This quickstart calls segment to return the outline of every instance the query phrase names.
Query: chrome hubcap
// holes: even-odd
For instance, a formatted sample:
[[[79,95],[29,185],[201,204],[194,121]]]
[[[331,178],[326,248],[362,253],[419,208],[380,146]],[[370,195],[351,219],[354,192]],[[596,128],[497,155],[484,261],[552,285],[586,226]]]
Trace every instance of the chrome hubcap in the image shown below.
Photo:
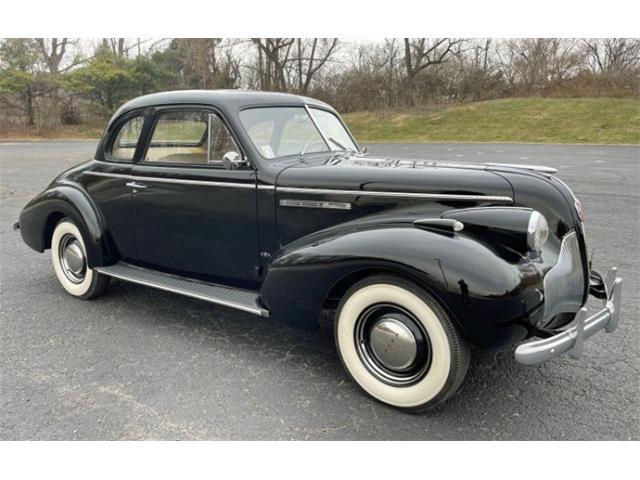
[[[84,279],[86,272],[86,259],[81,245],[77,239],[72,235],[68,234],[63,237],[60,242],[59,253],[60,262],[64,273],[67,278],[74,283],[80,283]]]
[[[361,314],[356,323],[355,334],[355,341],[358,354],[362,362],[369,372],[385,383],[396,386],[408,386],[420,380],[427,372],[431,364],[431,347],[428,335],[418,320],[411,313],[396,305],[388,304],[378,304],[370,307]]]
[[[379,361],[386,367],[393,370],[403,370],[410,366],[415,359],[417,352],[416,338],[408,327],[399,320],[392,318],[382,318],[373,325],[370,334],[370,344],[372,352]]]

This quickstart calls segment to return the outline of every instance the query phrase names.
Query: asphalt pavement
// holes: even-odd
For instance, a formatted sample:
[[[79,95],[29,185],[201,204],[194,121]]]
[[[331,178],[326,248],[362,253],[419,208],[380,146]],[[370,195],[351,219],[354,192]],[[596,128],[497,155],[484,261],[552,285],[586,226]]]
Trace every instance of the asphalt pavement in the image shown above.
[[[512,346],[496,351],[474,351],[469,375],[457,396],[435,411],[417,415],[401,413],[366,397],[348,378],[337,359],[331,331],[306,332],[268,320],[188,298],[117,281],[106,295],[93,301],[76,300],[65,293],[55,279],[48,252],[41,255],[27,248],[12,227],[22,207],[61,171],[92,156],[96,143],[79,141],[27,142],[0,142],[0,440],[205,439],[528,439],[640,439],[640,334],[638,316],[640,293],[640,151],[638,147],[489,144],[375,144],[368,147],[375,154],[454,161],[509,162],[554,165],[584,204],[589,247],[595,251],[594,267],[602,272],[616,264],[624,280],[621,325],[615,333],[595,335],[587,342],[582,360],[558,359],[534,368],[515,363]],[[591,300],[590,307],[599,309],[600,303]]]

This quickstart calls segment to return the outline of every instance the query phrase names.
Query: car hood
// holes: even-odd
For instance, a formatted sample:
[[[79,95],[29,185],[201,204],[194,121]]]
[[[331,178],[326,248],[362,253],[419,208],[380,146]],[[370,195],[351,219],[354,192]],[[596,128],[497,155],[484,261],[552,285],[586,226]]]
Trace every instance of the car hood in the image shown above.
[[[510,183],[504,177],[483,164],[455,163],[369,156],[356,153],[324,156],[309,156],[285,168],[277,178],[277,187],[300,188],[311,188],[333,190],[348,190],[388,192],[471,195],[497,196],[513,198],[513,190]]]
[[[362,227],[387,223],[409,223],[421,218],[438,218],[447,211],[484,206],[509,206],[535,209],[544,215],[550,227],[550,238],[546,245],[545,257],[550,265],[555,261],[563,237],[571,230],[582,232],[581,222],[577,218],[573,195],[567,186],[548,172],[535,171],[527,166],[442,162],[438,161],[377,157],[359,154],[310,155],[282,166],[276,182],[276,197],[278,201],[278,228],[282,245],[314,232],[340,225],[350,228],[354,225]],[[307,201],[310,208],[293,208]],[[584,240],[580,233],[581,251],[585,252]],[[359,191],[376,193],[359,196]],[[398,193],[390,196],[386,192]]]

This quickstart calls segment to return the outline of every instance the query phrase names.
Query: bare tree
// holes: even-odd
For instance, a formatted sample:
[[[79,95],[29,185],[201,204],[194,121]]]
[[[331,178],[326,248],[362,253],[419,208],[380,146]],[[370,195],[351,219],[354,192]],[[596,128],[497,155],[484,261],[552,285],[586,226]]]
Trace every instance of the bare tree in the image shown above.
[[[587,57],[588,65],[593,72],[610,73],[618,73],[628,71],[640,67],[640,40],[631,38],[607,38],[605,39],[584,39],[583,41]]]
[[[474,68],[481,70],[484,74],[489,73],[490,69],[490,54],[493,43],[493,39],[489,38],[479,39],[473,43],[473,45],[470,50],[472,55],[471,62]]]
[[[575,48],[575,41],[570,39],[566,40],[554,38],[528,38],[524,39],[511,40],[506,43],[506,55],[501,56],[504,70],[508,75],[512,84],[518,86],[522,93],[527,94],[538,93],[548,86],[551,82],[558,82],[566,79],[576,72],[582,63],[582,57],[580,51]]]
[[[51,75],[55,75],[59,73],[61,64],[67,52],[67,46],[77,43],[75,41],[71,41],[67,38],[60,39],[56,38],[47,39],[41,38],[36,38],[36,42],[38,45],[43,59]]]
[[[314,77],[330,59],[336,53],[338,46],[338,38],[328,39],[322,39],[314,38],[307,41],[297,38],[297,63],[298,91],[304,94],[307,94],[312,81]]]
[[[137,57],[147,57],[154,52],[159,45],[166,44],[168,39],[164,38],[155,39],[151,38],[144,39],[138,38],[133,39],[121,38],[102,38],[102,46],[109,49],[115,57],[124,58],[128,58],[131,51],[135,51]],[[90,59],[90,56],[83,61]]]
[[[253,38],[252,40],[258,49],[258,72],[260,87],[263,90],[268,90],[275,89],[281,91],[287,91],[288,87],[287,74],[287,69],[289,66],[292,47],[295,41],[295,38]]]
[[[427,38],[420,38],[416,39],[404,38],[404,58],[406,74],[411,83],[420,72],[434,65],[442,64],[448,61],[459,49],[463,41],[462,39],[442,38],[429,39]]]
[[[213,87],[213,79],[218,73],[218,65],[216,48],[223,39],[217,38],[186,38],[184,39],[178,39],[178,49],[183,56],[183,64],[184,74],[190,86],[204,89]]]
[[[203,89],[220,88],[231,88],[235,86],[239,76],[239,63],[233,56],[232,51],[235,44],[234,41],[220,38],[180,38],[173,40],[169,48],[176,53],[174,67],[182,77],[184,86]]]
[[[125,38],[103,38],[102,42],[104,47],[110,48],[114,55],[118,57],[123,57],[127,54],[128,50],[125,45]]]

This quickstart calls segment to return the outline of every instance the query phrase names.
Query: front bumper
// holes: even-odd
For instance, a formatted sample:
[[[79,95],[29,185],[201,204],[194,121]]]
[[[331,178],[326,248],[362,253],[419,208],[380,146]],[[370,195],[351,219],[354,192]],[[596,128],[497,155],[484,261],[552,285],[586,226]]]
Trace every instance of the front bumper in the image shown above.
[[[576,359],[581,356],[585,340],[601,330],[611,333],[617,328],[620,317],[621,285],[622,279],[618,277],[616,268],[611,268],[604,282],[604,289],[606,293],[603,299],[604,308],[587,318],[587,308],[583,306],[577,313],[572,326],[550,337],[521,344],[517,348],[515,352],[515,358],[520,363],[528,365],[536,365],[567,353],[572,358]]]

